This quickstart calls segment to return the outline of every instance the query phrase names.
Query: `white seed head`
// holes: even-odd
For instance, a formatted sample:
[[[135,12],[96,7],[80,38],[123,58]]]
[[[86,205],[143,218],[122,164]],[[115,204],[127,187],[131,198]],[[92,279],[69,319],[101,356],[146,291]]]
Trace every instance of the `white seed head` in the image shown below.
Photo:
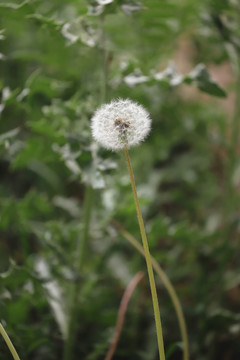
[[[97,110],[92,118],[92,133],[95,140],[107,149],[118,150],[122,149],[126,146],[129,147],[137,145],[146,138],[151,128],[151,120],[147,111],[140,105],[128,99],[119,99],[108,104],[104,104]]]

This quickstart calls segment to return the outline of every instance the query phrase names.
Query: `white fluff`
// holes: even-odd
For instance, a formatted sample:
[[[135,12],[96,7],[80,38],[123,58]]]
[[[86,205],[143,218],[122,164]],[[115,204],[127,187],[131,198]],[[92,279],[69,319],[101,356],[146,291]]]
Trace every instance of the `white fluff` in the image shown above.
[[[128,148],[139,144],[149,133],[151,126],[151,120],[147,111],[140,105],[128,99],[119,99],[108,104],[104,104],[97,110],[92,118],[92,134],[95,140],[107,149],[116,150],[124,149],[125,144]]]

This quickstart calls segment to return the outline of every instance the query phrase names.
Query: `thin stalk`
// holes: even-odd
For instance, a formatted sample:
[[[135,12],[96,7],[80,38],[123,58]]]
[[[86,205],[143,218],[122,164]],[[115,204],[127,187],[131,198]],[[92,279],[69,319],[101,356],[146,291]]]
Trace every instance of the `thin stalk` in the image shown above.
[[[151,255],[151,262],[154,269],[160,278],[168,292],[173,304],[178,320],[181,335],[183,344],[183,360],[189,360],[189,347],[186,322],[183,311],[181,305],[180,301],[172,284],[168,278],[166,274],[155,259]],[[143,247],[141,245],[137,240],[120,225],[114,222],[114,226],[116,227],[126,240],[128,241],[140,252],[143,257],[145,256]]]
[[[90,223],[91,217],[91,212],[93,199],[93,195],[94,191],[92,187],[88,185],[86,188],[85,193],[84,205],[83,212],[83,225],[84,223],[83,230],[83,234],[82,241],[78,243],[78,247],[77,252],[78,256],[76,265],[79,272],[81,269],[84,258],[85,254],[86,256],[87,245],[89,234]]]
[[[233,177],[237,162],[239,157],[238,154],[238,150],[240,131],[240,104],[239,100],[240,92],[240,64],[235,64],[236,79],[235,92],[236,99],[235,100],[235,109],[234,114],[232,119],[231,130],[231,136],[229,144],[229,152],[227,169],[226,192],[225,205],[226,203],[225,209],[225,213],[224,217],[226,221],[225,230],[225,237],[227,241],[230,234],[230,228],[229,223],[230,217],[234,208],[236,204],[235,188],[233,182]]]
[[[11,341],[9,337],[1,323],[0,324],[0,332],[6,343],[14,359],[15,360],[20,360],[20,359],[16,351],[14,346]]]
[[[219,265],[219,269],[217,277],[216,282],[222,280],[227,265],[233,255],[233,250],[232,246],[229,246],[229,239],[232,242],[233,227],[231,218],[236,210],[237,205],[238,197],[236,193],[236,188],[233,181],[234,174],[239,158],[238,150],[240,133],[240,103],[239,99],[240,95],[240,62],[234,62],[232,59],[232,67],[236,77],[235,92],[235,107],[234,112],[231,123],[231,130],[230,139],[228,145],[228,157],[226,167],[226,182],[224,195],[223,199],[224,203],[223,208],[223,220],[222,241],[219,250],[223,255],[221,258]],[[218,287],[216,295],[220,300],[223,294],[220,287]]]
[[[116,325],[113,339],[109,349],[105,358],[105,360],[111,360],[114,354],[117,347],[124,323],[125,319],[125,317],[129,302],[137,285],[141,281],[144,276],[144,273],[140,272],[134,276],[134,277],[128,285],[125,291],[121,301]]]
[[[77,278],[72,287],[70,297],[70,308],[68,328],[67,337],[64,349],[63,360],[69,360],[73,357],[71,355],[73,350],[76,338],[77,313],[78,305],[78,296],[80,288],[80,284],[79,277],[82,267],[83,261],[86,255],[87,245],[89,234],[92,204],[93,194],[93,190],[91,186],[87,186],[86,189],[84,202],[83,209],[83,229],[82,234],[81,241],[78,241],[76,252],[75,268],[77,273]]]
[[[156,288],[151,259],[147,238],[143,221],[142,215],[138,198],[136,188],[134,177],[129,155],[128,150],[126,146],[124,146],[124,151],[127,163],[134,199],[140,231],[144,250],[145,257],[148,273],[150,286],[152,297],[153,307],[155,318],[156,330],[157,334],[157,338],[159,353],[160,360],[165,360],[165,355],[163,338],[161,320]]]

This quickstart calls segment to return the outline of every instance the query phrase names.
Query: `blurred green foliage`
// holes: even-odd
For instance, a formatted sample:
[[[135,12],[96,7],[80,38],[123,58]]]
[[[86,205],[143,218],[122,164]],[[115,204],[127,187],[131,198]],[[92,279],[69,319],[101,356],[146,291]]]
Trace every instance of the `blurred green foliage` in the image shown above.
[[[120,300],[127,284],[137,271],[145,269],[144,261],[119,234],[112,224],[115,219],[138,239],[139,234],[133,201],[123,155],[115,154],[98,147],[92,140],[90,126],[91,116],[99,104],[117,97],[128,97],[143,104],[149,111],[153,119],[152,131],[146,142],[130,152],[152,253],[166,271],[180,297],[188,325],[191,358],[197,360],[237,360],[240,356],[239,333],[240,304],[239,277],[240,263],[238,254],[240,227],[239,198],[240,174],[239,152],[240,40],[240,7],[238,1],[145,0],[71,0],[65,1],[51,0],[0,0],[0,7],[0,212],[0,318],[23,360],[62,359],[70,303],[69,292],[72,284],[79,282],[77,313],[76,342],[71,359],[102,360],[111,342]],[[158,358],[151,301],[146,278],[139,286],[131,301],[115,359],[152,360]],[[163,286],[158,281],[159,301],[162,314],[165,344],[169,360],[181,359],[180,337],[175,313]],[[75,266],[77,244],[82,242],[84,227],[84,199],[89,186],[94,192],[89,237],[80,275]],[[0,338],[0,358],[4,360],[11,356]]]

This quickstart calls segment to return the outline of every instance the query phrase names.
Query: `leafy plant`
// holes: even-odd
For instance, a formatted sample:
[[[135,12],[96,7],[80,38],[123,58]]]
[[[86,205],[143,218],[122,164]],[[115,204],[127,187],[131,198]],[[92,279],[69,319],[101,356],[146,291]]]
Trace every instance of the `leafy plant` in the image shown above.
[[[98,147],[91,137],[90,120],[97,106],[119,97],[132,99],[148,109],[153,120],[152,131],[145,143],[131,154],[151,254],[166,272],[180,299],[187,324],[191,357],[195,359],[237,359],[239,355],[239,261],[238,257],[239,221],[239,31],[239,5],[237,1],[194,1],[95,0],[87,1],[5,0],[0,2],[0,181],[0,292],[1,320],[21,359],[61,359],[66,348],[69,315],[74,307],[74,343],[69,347],[72,358],[101,359],[106,355],[113,334],[118,307],[126,286],[137,272],[146,268],[140,255],[126,243],[111,222],[116,221],[134,237],[138,238],[138,229],[123,157]],[[143,280],[130,304],[115,359],[156,359],[157,352],[148,284]],[[182,354],[175,314],[161,282],[156,283],[160,300],[167,359],[179,359]],[[0,339],[0,358],[9,359],[9,351]],[[84,247],[82,259],[76,249]],[[69,295],[77,288],[75,298]]]

